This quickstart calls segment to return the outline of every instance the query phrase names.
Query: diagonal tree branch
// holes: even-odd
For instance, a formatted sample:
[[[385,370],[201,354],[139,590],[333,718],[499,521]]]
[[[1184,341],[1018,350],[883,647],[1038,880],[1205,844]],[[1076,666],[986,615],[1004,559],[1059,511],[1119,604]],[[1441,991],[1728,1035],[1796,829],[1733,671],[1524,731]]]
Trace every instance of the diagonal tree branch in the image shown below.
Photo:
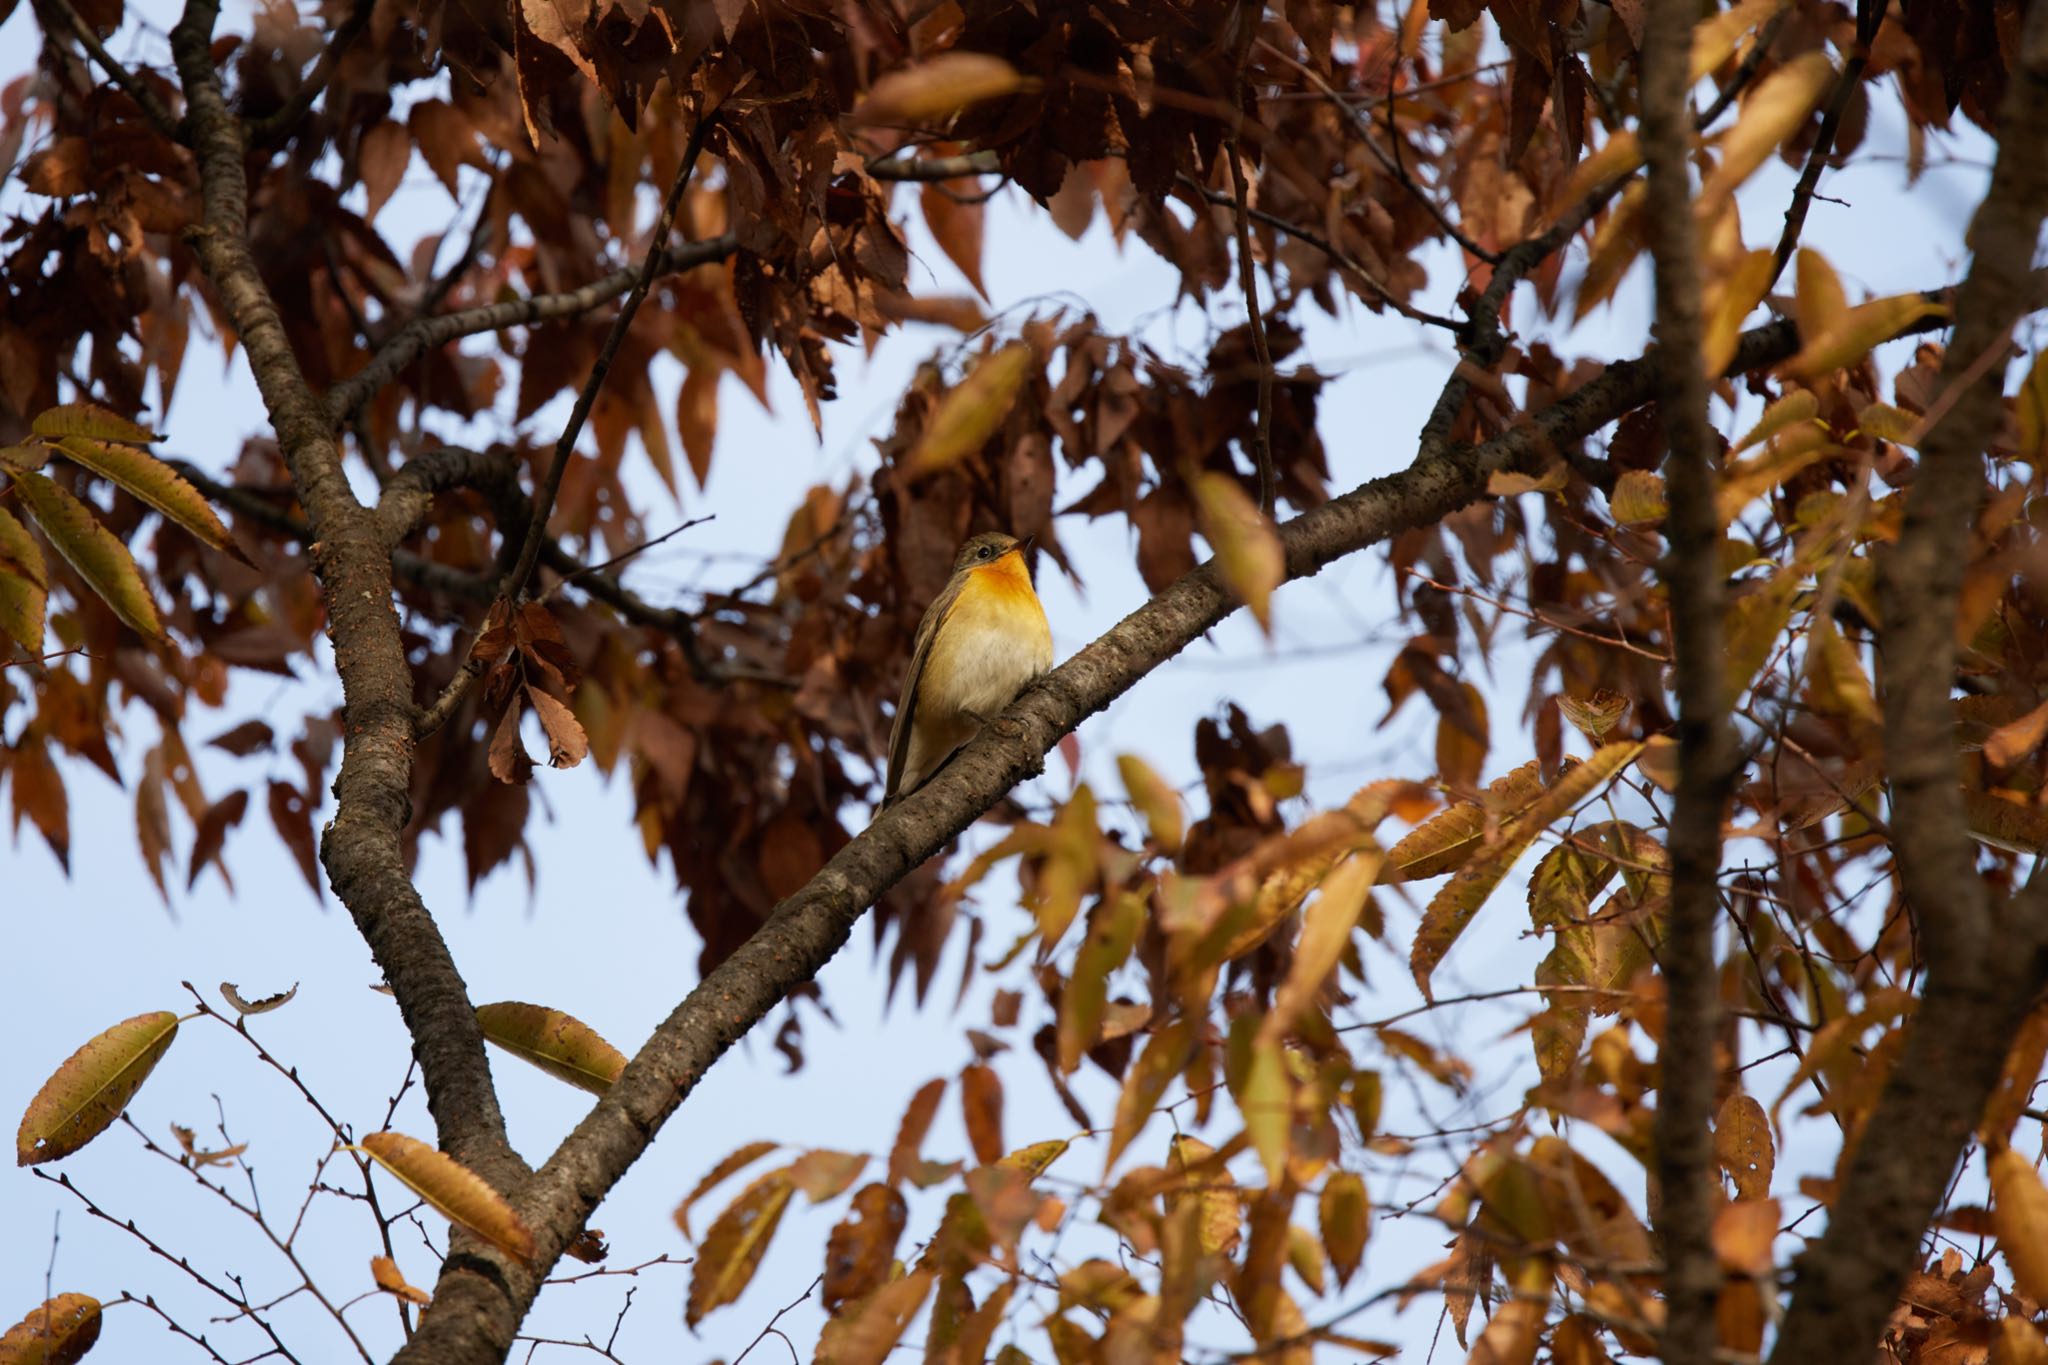
[[[48,22],[49,13],[53,12],[93,59],[136,103],[154,128],[172,141],[180,140],[181,129],[180,120],[171,113],[148,83],[129,70],[110,53],[91,24],[85,20],[68,0],[37,0],[36,8],[42,10],[46,31],[54,33]]]
[[[1166,588],[1030,689],[955,757],[941,776],[872,822],[800,890],[777,906],[767,923],[685,997],[519,1197],[520,1208],[540,1242],[529,1264],[467,1257],[447,1263],[414,1338],[395,1359],[412,1365],[480,1365],[501,1359],[549,1269],[589,1216],[720,1056],[836,954],[869,906],[1037,770],[1058,740],[1236,609],[1212,562]],[[1423,454],[1406,470],[1364,485],[1280,526],[1288,579],[1303,577],[1406,528],[1429,524],[1484,495],[1490,473],[1535,461],[1559,446],[1580,440],[1654,397],[1661,365],[1656,352],[1610,366],[1605,373],[1486,445]],[[1752,370],[1786,359],[1798,349],[1797,331],[1789,321],[1745,333],[1730,372]]]
[[[1775,284],[1796,250],[1804,223],[1850,100],[1860,88],[1869,56],[1869,46],[1882,23],[1890,0],[1859,0],[1856,42],[1834,86],[1819,129],[1785,213],[1783,227],[1774,252],[1771,279]]]
[[[367,25],[375,8],[374,0],[356,0],[349,13],[331,35],[308,75],[286,104],[270,114],[248,122],[247,137],[250,145],[261,147],[283,140],[294,133],[330,81],[340,61]]]
[[[509,1146],[472,1004],[444,941],[408,876],[399,835],[408,818],[413,751],[411,681],[392,598],[391,562],[375,514],[356,499],[347,479],[328,414],[305,380],[249,247],[244,130],[225,99],[209,48],[219,0],[190,0],[171,38],[190,113],[192,144],[200,164],[204,217],[188,234],[198,259],[239,335],[315,540],[310,555],[325,592],[336,662],[344,687],[344,754],[334,786],[337,809],[323,836],[321,854],[331,882],[390,981],[421,1064],[428,1098],[444,1147],[501,1188],[513,1188],[527,1168]]]
[[[1956,329],[1941,372],[1956,398],[1924,437],[1899,539],[1883,561],[1881,579],[1884,745],[1891,786],[1893,845],[1907,903],[1913,910],[1927,965],[1927,983],[1900,1057],[1849,1161],[1825,1234],[1799,1259],[1793,1299],[1771,1359],[1776,1362],[1865,1359],[1875,1350],[1921,1241],[2002,1069],[2005,1047],[2048,976],[2048,907],[2037,884],[2009,903],[1995,905],[1980,874],[1962,803],[1951,700],[1956,674],[1956,609],[1984,488],[1983,451],[2001,418],[2003,363],[1981,364],[2009,346],[2013,327],[2034,301],[2031,270],[2042,219],[2048,214],[2048,165],[2039,152],[2048,135],[2048,5],[2029,9],[1999,126],[1999,149],[1988,194],[1974,216],[1966,240],[1974,260],[1955,303]]]
[[[332,387],[326,397],[326,409],[332,422],[344,423],[383,387],[424,353],[464,337],[583,314],[629,291],[640,276],[642,265],[624,267],[576,289],[540,295],[415,319],[385,341],[364,368]],[[730,256],[739,248],[736,235],[730,233],[665,251],[655,274],[675,274]]]
[[[1654,1132],[1666,1321],[1660,1345],[1665,1365],[1711,1365],[1719,1342],[1716,1307],[1721,1276],[1710,1235],[1717,1189],[1710,1126],[1719,1075],[1715,1055],[1718,1008],[1714,930],[1720,906],[1719,879],[1723,816],[1737,773],[1737,753],[1723,690],[1721,535],[1716,503],[1717,472],[1708,417],[1709,381],[1701,356],[1703,329],[1698,239],[1687,161],[1694,133],[1687,73],[1696,7],[1687,0],[1657,0],[1650,12],[1642,52],[1642,142],[1647,163],[1646,212],[1656,287],[1656,338],[1667,357],[1659,372],[1658,407],[1668,445],[1669,553],[1661,573],[1670,589],[1678,712],[1679,778],[1668,842],[1672,863],[1669,920],[1657,954],[1668,997],[1668,1020],[1659,1056],[1660,1085]]]

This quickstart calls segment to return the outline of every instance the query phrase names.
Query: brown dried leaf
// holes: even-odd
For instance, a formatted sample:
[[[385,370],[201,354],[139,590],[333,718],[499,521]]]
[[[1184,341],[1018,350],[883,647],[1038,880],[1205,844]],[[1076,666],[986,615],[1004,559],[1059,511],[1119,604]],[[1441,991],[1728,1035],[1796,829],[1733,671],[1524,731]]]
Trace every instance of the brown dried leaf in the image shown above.
[[[757,1140],[733,1151],[720,1161],[705,1175],[680,1204],[673,1215],[675,1223],[686,1239],[694,1241],[688,1223],[689,1211],[695,1203],[734,1173],[778,1148],[779,1144],[771,1141]]]
[[[935,122],[976,103],[1033,88],[1037,84],[1000,57],[984,53],[953,51],[892,71],[877,80],[853,111],[854,119],[871,124],[912,125]]]
[[[710,1312],[736,1300],[748,1285],[759,1265],[795,1189],[787,1168],[763,1174],[744,1190],[707,1230],[693,1274],[686,1306],[686,1324],[693,1328]]]
[[[34,1308],[0,1338],[0,1365],[73,1365],[88,1353],[99,1337],[101,1326],[101,1303],[90,1296],[76,1292],[57,1295]]]
[[[863,1187],[854,1197],[848,1217],[833,1228],[827,1242],[822,1291],[827,1312],[837,1314],[842,1306],[871,1292],[886,1278],[896,1246],[907,1220],[907,1207],[903,1198],[892,1186],[877,1182]]]
[[[1004,1154],[1002,1135],[1003,1103],[1004,1096],[1001,1081],[993,1069],[982,1063],[965,1068],[961,1077],[963,1118],[976,1159],[984,1164],[998,1161]]]
[[[373,1279],[378,1288],[415,1305],[424,1306],[431,1302],[431,1294],[408,1283],[394,1260],[387,1256],[380,1255],[371,1258],[371,1270]]]
[[[557,698],[536,686],[529,684],[526,691],[550,743],[550,766],[557,768],[575,767],[589,754],[589,743],[585,731],[569,707]]]
[[[224,998],[239,1014],[245,1016],[265,1013],[279,1008],[293,999],[299,987],[297,982],[287,990],[252,1002],[243,998],[235,985],[224,981],[220,985],[220,990]]]

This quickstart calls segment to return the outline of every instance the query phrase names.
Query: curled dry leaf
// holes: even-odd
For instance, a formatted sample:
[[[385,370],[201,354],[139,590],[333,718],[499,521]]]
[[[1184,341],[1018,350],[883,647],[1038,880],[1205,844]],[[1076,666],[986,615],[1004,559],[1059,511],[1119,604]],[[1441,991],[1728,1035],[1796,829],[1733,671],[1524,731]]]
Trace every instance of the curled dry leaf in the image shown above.
[[[1632,704],[1626,696],[1603,687],[1595,689],[1590,696],[1582,698],[1564,694],[1556,698],[1560,711],[1570,723],[1596,745],[1604,742],[1605,736],[1617,726],[1626,715]]]
[[[81,1148],[114,1122],[146,1079],[176,1035],[179,1019],[170,1011],[156,1011],[129,1018],[96,1036],[68,1058],[40,1089],[23,1115],[17,1135],[17,1165],[25,1166],[56,1160]]]
[[[534,1254],[534,1235],[510,1204],[482,1178],[449,1155],[401,1133],[387,1131],[366,1135],[358,1146],[443,1216],[515,1258],[529,1261]]]
[[[562,1011],[523,1002],[496,1002],[477,1007],[476,1016],[485,1038],[560,1080],[594,1094],[603,1095],[615,1081],[627,1062],[625,1056],[587,1025]]]
[[[927,61],[891,73],[878,80],[854,110],[854,117],[864,123],[883,125],[914,125],[939,121],[975,103],[1020,92],[1037,84],[1002,58],[991,54],[958,51],[941,54]]]
[[[73,1292],[56,1295],[36,1307],[0,1337],[0,1365],[70,1365],[84,1357],[98,1339],[102,1324],[100,1302],[88,1295]]]
[[[761,1175],[726,1208],[707,1231],[698,1256],[687,1299],[685,1321],[692,1328],[710,1312],[737,1299],[754,1275],[796,1187],[787,1168]]]
[[[567,705],[546,691],[529,684],[526,690],[528,696],[548,738],[550,750],[549,761],[553,768],[567,768],[577,766],[589,753],[589,742],[583,727]]]
[[[370,1265],[373,1279],[378,1288],[416,1305],[425,1306],[431,1301],[431,1295],[408,1282],[392,1257],[379,1255],[372,1258]]]
[[[228,1003],[240,1014],[245,1016],[266,1013],[281,1007],[293,999],[299,987],[298,983],[280,993],[250,1001],[243,998],[234,984],[223,981],[220,985],[221,993]]]
[[[743,1145],[718,1162],[698,1183],[676,1209],[673,1219],[686,1240],[694,1241],[688,1222],[689,1211],[697,1202],[724,1181],[739,1170],[777,1149],[778,1143],[762,1140]]]
[[[970,373],[940,399],[914,448],[904,459],[903,472],[906,479],[915,480],[950,467],[981,448],[996,432],[1010,410],[1033,364],[1034,354],[1028,343],[1014,342],[980,358]]]

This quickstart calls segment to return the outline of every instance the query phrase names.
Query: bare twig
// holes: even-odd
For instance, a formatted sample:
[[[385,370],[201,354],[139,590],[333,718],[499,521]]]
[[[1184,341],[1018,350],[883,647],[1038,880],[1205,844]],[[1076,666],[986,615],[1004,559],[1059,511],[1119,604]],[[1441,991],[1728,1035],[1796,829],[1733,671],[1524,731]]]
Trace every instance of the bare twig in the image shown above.
[[[1708,415],[1709,381],[1701,351],[1704,326],[1698,247],[1687,162],[1694,132],[1686,78],[1694,13],[1682,0],[1658,0],[1651,10],[1641,56],[1642,141],[1648,170],[1646,209],[1656,288],[1656,335],[1668,359],[1661,369],[1657,406],[1669,450],[1665,465],[1670,490],[1669,553],[1663,575],[1670,591],[1678,714],[1679,779],[1668,842],[1672,860],[1669,920],[1657,952],[1670,1015],[1659,1057],[1661,1081],[1654,1131],[1660,1197],[1655,1222],[1664,1257],[1665,1322],[1659,1346],[1666,1365],[1712,1365],[1717,1345],[1716,1302],[1722,1276],[1710,1238],[1717,1187],[1710,1124],[1717,1089],[1716,1026],[1719,1000],[1714,935],[1720,904],[1718,879],[1723,819],[1740,760],[1723,691],[1720,531],[1715,499],[1718,478]]]
[[[173,116],[152,88],[111,55],[92,25],[83,18],[68,0],[37,0],[37,7],[54,12],[97,64],[133,99],[153,127],[167,138],[178,140],[181,134],[180,120]]]
[[[1234,134],[1224,141],[1224,154],[1230,170],[1239,279],[1258,368],[1253,456],[1258,476],[1258,496],[1260,513],[1271,516],[1275,505],[1277,482],[1271,446],[1273,369],[1263,310],[1259,301],[1247,212],[1248,193],[1238,137]],[[1247,61],[1263,7],[1254,8],[1244,20],[1247,26],[1238,62],[1239,100],[1243,100]]]
[[[1696,130],[1703,131],[1712,126],[1754,78],[1794,8],[1788,4],[1781,7],[1767,20],[1741,63],[1726,85],[1720,88],[1714,100],[1696,121]]]
[[[557,441],[544,482],[536,494],[525,542],[501,589],[501,597],[513,602],[524,596],[539,561],[547,526],[564,476],[584,424],[609,371],[612,362],[663,259],[670,230],[716,113],[706,108],[698,114],[675,179],[654,225],[647,256],[609,331],[588,378]]]
[[[551,597],[577,578],[604,572],[659,546],[686,531],[715,519],[715,513],[688,519],[663,534],[642,542],[600,563],[575,569],[563,575],[541,595],[541,601]]]
[[[1869,45],[1883,21],[1890,0],[1859,0],[1856,43],[1836,81],[1819,129],[1785,213],[1783,228],[1774,253],[1771,277],[1773,284],[1782,274],[1797,247],[1806,217],[1847,107],[1859,87],[1869,57]]]
[[[265,146],[291,136],[330,81],[341,59],[367,25],[375,7],[374,0],[356,0],[350,11],[325,44],[312,70],[287,102],[272,114],[249,121],[248,136],[252,146]]]
[[[864,171],[874,179],[898,182],[941,181],[997,173],[1000,169],[1000,162],[996,152],[984,150],[962,155],[919,159],[913,156],[894,156],[867,162]]]

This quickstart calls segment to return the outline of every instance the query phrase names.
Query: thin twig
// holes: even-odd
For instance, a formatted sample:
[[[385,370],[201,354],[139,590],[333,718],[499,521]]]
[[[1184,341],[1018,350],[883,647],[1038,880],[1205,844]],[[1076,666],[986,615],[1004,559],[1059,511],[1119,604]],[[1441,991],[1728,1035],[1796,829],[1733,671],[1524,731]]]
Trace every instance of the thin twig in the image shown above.
[[[1271,446],[1273,369],[1263,310],[1259,301],[1247,212],[1248,193],[1238,137],[1233,133],[1224,143],[1224,153],[1230,170],[1240,285],[1247,311],[1249,329],[1258,366],[1255,415],[1256,431],[1253,453],[1258,475],[1259,510],[1270,517],[1275,505],[1277,482]],[[1246,18],[1247,30],[1239,55],[1237,76],[1240,102],[1246,98],[1246,71],[1250,50],[1263,9],[1261,4]]]
[[[1754,78],[1792,11],[1790,3],[1780,7],[1763,26],[1741,64],[1726,85],[1721,87],[1712,103],[1696,120],[1696,129],[1703,132],[1719,118]]]
[[[685,531],[715,519],[715,513],[688,519],[665,533],[635,545],[605,561],[592,565],[575,569],[561,577],[542,594],[540,600],[546,601],[576,578],[606,571],[628,560],[655,548]]]
[[[181,130],[180,120],[172,116],[154,90],[111,55],[94,28],[76,10],[68,0],[38,0],[38,4],[56,12],[92,58],[137,104],[153,127],[167,138],[179,141]]]
[[[509,602],[523,598],[539,560],[547,526],[576,443],[617,352],[647,292],[662,260],[668,235],[716,114],[709,109],[699,112],[674,181],[654,225],[649,250],[634,285],[622,305],[556,445],[544,483],[534,499],[533,513],[522,550],[501,588],[500,596]]]
[[[248,121],[248,139],[251,146],[262,147],[288,136],[296,129],[330,81],[341,59],[367,25],[375,6],[374,0],[355,0],[354,6],[326,43],[312,70],[287,102],[271,114]]]
[[[1859,7],[1856,43],[1836,81],[1820,127],[1784,216],[1784,225],[1774,253],[1771,278],[1773,284],[1780,277],[1796,249],[1811,202],[1849,102],[1859,87],[1869,54],[1869,44],[1883,20],[1890,0],[1863,0]]]

